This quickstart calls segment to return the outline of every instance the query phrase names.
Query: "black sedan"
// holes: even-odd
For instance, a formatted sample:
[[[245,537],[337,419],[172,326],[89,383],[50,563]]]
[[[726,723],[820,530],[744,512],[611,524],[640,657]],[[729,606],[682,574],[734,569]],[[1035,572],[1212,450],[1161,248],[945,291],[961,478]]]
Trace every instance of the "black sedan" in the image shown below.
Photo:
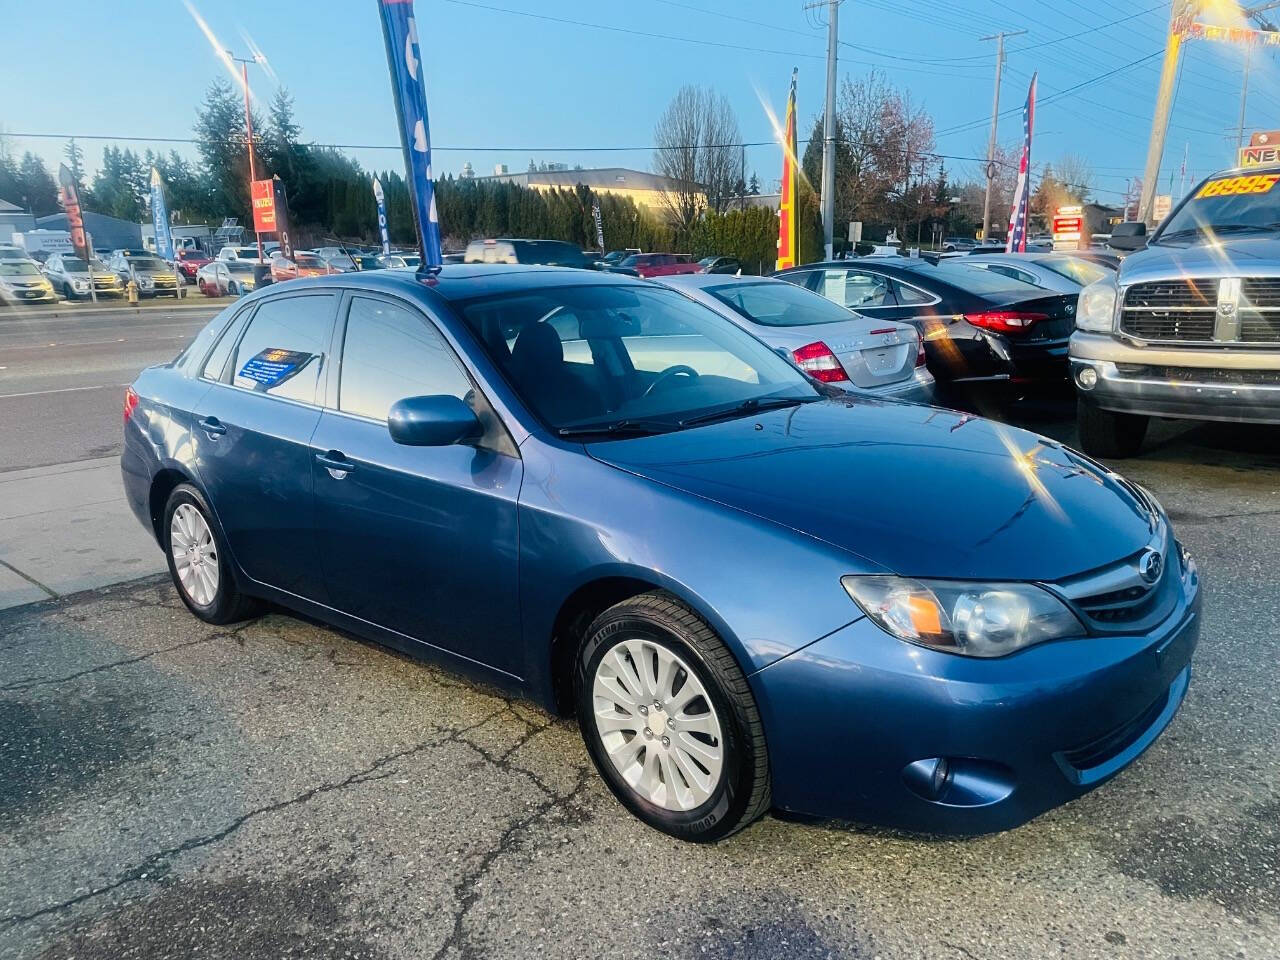
[[[1056,294],[1036,286],[982,269],[960,258],[933,260],[898,257],[870,257],[857,260],[809,264],[775,274],[778,278],[804,286],[868,317],[909,322],[918,328],[924,340],[928,366],[940,387],[995,388],[997,395],[1018,396],[1030,385],[1064,383],[1068,377],[1067,344],[1074,327],[1076,296]]]

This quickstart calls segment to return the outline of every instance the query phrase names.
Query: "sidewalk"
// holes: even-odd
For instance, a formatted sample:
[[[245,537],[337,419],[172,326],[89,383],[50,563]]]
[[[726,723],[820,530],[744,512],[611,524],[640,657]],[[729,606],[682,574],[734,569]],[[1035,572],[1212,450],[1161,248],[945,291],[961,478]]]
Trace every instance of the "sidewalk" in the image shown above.
[[[140,315],[153,312],[199,310],[216,310],[233,302],[238,298],[228,297],[211,298],[196,293],[180,299],[158,298],[145,300],[136,305],[132,305],[123,300],[112,300],[104,299],[95,304],[90,301],[61,301],[56,304],[22,307],[0,305],[0,320],[63,319],[90,312],[126,315]]]
[[[118,458],[109,457],[0,473],[0,609],[6,608],[136,578],[165,570],[164,555],[125,504]]]

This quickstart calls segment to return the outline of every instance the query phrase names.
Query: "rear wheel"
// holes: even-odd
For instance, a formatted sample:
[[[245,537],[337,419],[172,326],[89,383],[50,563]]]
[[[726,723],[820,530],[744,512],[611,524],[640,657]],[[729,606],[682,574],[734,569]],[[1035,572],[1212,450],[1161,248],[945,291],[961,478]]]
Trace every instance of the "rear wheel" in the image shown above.
[[[646,824],[680,839],[698,842],[716,841],[750,824],[770,808],[770,788],[768,756],[761,719],[744,674],[723,642],[697,614],[668,594],[655,591],[626,600],[605,611],[589,626],[575,669],[575,696],[580,729],[595,766],[618,800]]]
[[[207,503],[196,488],[188,484],[180,484],[170,493],[163,516],[163,540],[170,573],[184,603],[199,618],[212,624],[225,624],[247,619],[257,613],[258,601],[240,593],[230,569],[229,558],[215,530]]]
[[[1140,449],[1148,427],[1149,418],[1142,415],[1120,413],[1104,410],[1082,400],[1077,400],[1077,420],[1079,439],[1082,450],[1089,455],[1102,458],[1126,458],[1135,455]]]
[[[234,281],[229,284],[228,292],[230,296],[239,296],[240,292],[237,285]]]

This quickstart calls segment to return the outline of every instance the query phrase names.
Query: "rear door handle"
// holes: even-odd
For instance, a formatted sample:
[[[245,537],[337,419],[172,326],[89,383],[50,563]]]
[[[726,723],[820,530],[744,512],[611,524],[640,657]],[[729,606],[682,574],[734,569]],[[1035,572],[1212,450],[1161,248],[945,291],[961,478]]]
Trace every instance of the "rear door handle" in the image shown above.
[[[227,428],[215,417],[206,417],[197,421],[197,425],[209,435],[211,439],[223,435],[227,434]]]
[[[316,455],[316,461],[327,469],[330,475],[335,479],[344,479],[346,475],[355,469],[355,464],[348,460],[340,451],[331,450],[326,453]]]

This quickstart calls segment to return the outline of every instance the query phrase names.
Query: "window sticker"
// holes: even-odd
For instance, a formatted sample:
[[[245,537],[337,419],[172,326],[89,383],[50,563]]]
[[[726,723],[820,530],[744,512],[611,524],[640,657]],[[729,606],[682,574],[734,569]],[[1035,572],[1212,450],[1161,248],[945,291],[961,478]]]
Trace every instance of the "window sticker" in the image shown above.
[[[1197,198],[1221,196],[1253,194],[1263,194],[1269,192],[1280,179],[1280,173],[1229,177],[1210,181],[1203,186],[1197,194]]]
[[[317,355],[309,352],[288,350],[277,348],[266,348],[246,361],[234,379],[234,385],[247,388],[260,392],[265,392],[281,385],[301,372]]]

